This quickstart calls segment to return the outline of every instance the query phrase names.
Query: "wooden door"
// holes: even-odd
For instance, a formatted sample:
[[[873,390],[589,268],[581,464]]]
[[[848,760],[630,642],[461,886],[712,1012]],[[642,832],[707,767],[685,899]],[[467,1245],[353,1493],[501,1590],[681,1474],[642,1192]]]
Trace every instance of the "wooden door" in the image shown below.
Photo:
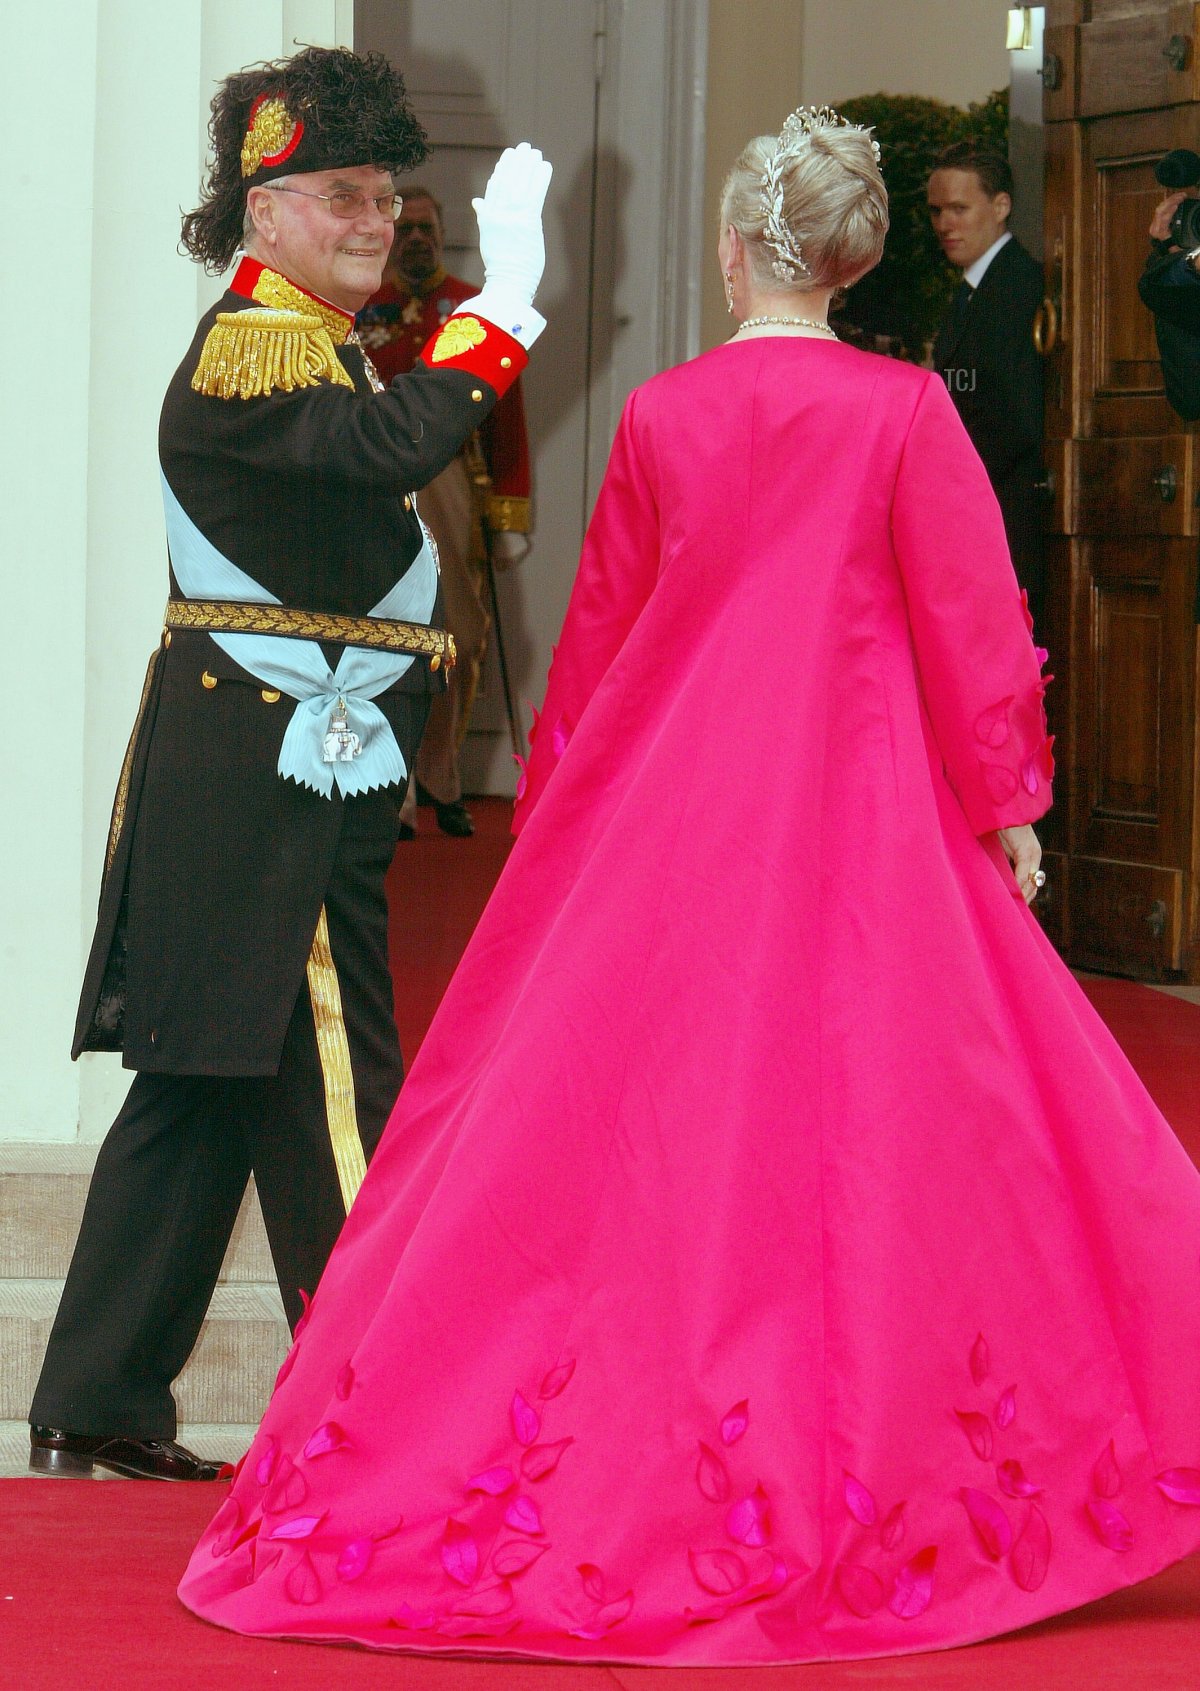
[[[1200,147],[1199,7],[1126,0],[1050,0],[1046,33],[1046,288],[1058,318],[1058,334],[1047,360],[1047,459],[1053,491],[1046,643],[1057,678],[1047,702],[1058,755],[1057,804],[1044,829],[1048,886],[1041,918],[1071,964],[1150,979],[1193,978],[1196,967],[1196,631],[1194,617],[1197,535],[1195,436],[1166,405],[1150,314],[1137,297],[1137,280],[1149,249],[1146,231],[1161,190],[1153,178],[1154,161],[1174,146]]]

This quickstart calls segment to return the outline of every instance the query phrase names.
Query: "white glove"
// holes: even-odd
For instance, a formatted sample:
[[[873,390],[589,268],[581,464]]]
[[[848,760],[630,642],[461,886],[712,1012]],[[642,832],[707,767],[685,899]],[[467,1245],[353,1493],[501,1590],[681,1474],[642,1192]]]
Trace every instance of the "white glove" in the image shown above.
[[[496,163],[483,197],[471,201],[477,217],[485,276],[483,292],[458,307],[458,312],[474,311],[500,326],[528,348],[544,326],[544,321],[531,304],[546,264],[541,215],[553,168],[529,142],[516,147],[505,149]]]

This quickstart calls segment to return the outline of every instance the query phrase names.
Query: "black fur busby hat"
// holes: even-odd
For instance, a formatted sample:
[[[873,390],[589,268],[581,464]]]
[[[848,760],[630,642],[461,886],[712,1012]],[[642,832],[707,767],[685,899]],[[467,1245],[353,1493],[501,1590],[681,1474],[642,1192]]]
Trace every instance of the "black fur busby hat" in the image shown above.
[[[410,172],[428,155],[427,137],[408,105],[402,78],[381,53],[358,54],[348,49],[307,46],[290,58],[256,65],[227,77],[213,99],[209,131],[213,160],[200,206],[183,218],[182,245],[213,274],[225,270],[242,240],[247,190],[285,175],[367,165],[397,173]]]

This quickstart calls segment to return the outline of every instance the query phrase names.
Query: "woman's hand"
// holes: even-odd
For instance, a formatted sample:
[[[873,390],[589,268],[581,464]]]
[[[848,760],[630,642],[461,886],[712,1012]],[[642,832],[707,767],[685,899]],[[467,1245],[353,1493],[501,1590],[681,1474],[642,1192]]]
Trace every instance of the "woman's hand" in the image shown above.
[[[1031,904],[1044,880],[1039,881],[1041,854],[1041,847],[1032,826],[1027,824],[998,830],[998,837],[1005,853],[1012,865],[1015,878],[1027,904]]]

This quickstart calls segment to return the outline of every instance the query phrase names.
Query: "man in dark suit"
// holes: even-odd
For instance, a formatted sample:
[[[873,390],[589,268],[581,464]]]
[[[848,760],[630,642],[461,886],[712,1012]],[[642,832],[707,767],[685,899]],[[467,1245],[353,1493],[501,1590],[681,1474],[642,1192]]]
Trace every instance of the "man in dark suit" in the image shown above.
[[[486,284],[442,325],[410,373],[385,386],[354,335],[354,314],[379,286],[399,207],[391,173],[413,169],[426,151],[399,77],[381,56],[307,47],[290,59],[230,76],[213,101],[213,169],[202,206],[184,220],[184,244],[217,273],[245,246],[226,295],[204,317],[163,402],[159,449],[170,566],[169,604],[114,803],[96,934],[86,972],[73,1051],[119,1048],[136,1078],[100,1154],[31,1413],[31,1466],[36,1472],[85,1475],[98,1466],[133,1477],[210,1480],[218,1469],[177,1444],[172,1382],[194,1347],[248,1178],[254,1173],[286,1311],[294,1326],[320,1275],[403,1078],[388,966],[385,876],[396,843],[398,808],[430,703],[455,655],[444,629],[437,562],[412,497],[445,467],[521,371],[543,323],[531,304],[544,259],[540,214],[550,169],[528,146],[505,152],[477,209]]]
[[[934,230],[949,262],[963,273],[952,307],[934,342],[934,362],[985,466],[1000,505],[1017,576],[1027,594],[1036,625],[1041,626],[1045,592],[1044,506],[1038,483],[1042,475],[1043,402],[1041,361],[1032,340],[1033,319],[1044,294],[1041,267],[1008,231],[1014,183],[1004,156],[961,142],[945,150],[937,160],[928,184],[928,203]]]

